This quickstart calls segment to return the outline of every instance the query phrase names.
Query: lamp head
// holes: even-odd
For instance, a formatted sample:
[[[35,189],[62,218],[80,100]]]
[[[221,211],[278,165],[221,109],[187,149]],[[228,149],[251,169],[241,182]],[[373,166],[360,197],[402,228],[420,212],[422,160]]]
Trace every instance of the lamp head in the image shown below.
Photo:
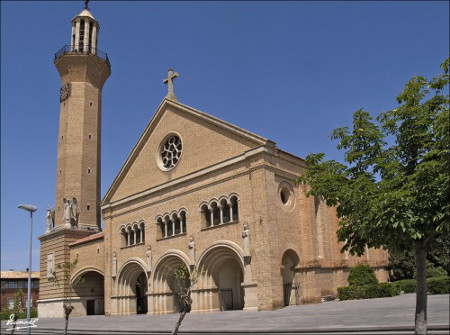
[[[28,211],[32,213],[36,211],[38,209],[37,206],[25,204],[20,204],[18,207],[18,208]]]

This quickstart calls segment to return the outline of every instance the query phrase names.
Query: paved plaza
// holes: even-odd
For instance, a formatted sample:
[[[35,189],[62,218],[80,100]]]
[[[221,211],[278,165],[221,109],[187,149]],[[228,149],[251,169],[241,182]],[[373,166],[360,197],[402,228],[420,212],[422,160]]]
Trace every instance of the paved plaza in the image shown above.
[[[362,333],[391,334],[409,334],[414,324],[415,294],[406,294],[397,297],[350,301],[334,301],[309,305],[293,306],[274,311],[252,312],[235,311],[203,314],[187,314],[180,329],[180,333],[185,334],[197,333],[208,334],[235,334],[244,333],[269,334],[273,333],[290,334],[305,334],[309,333],[334,334]],[[75,317],[70,319],[69,328],[72,334],[157,334],[170,333],[178,318],[177,314],[154,316],[140,315],[109,317],[99,316]],[[428,300],[428,321],[433,334],[449,334],[449,295],[429,295]],[[38,327],[33,329],[33,334],[58,334],[64,327],[64,319],[39,319],[37,323]],[[2,331],[5,331],[5,322],[2,320]]]

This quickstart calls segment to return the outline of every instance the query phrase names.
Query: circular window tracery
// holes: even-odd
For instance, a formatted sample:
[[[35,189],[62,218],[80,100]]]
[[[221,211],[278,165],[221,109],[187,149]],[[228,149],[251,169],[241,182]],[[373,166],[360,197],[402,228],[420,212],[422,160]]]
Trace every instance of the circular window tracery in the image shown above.
[[[166,170],[172,169],[178,162],[181,156],[182,152],[182,141],[178,135],[173,134],[169,136],[161,146],[160,149],[160,159],[161,167]]]

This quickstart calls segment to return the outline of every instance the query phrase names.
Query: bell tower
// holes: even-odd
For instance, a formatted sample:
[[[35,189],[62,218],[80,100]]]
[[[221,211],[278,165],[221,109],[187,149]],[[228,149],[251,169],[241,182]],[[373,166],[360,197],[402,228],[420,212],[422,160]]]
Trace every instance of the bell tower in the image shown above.
[[[61,79],[57,164],[55,209],[47,209],[47,231],[39,237],[40,243],[40,294],[38,303],[39,317],[63,317],[63,292],[70,292],[67,282],[62,284],[61,290],[56,289],[52,280],[54,272],[60,279],[63,274],[58,265],[72,261],[78,257],[73,248],[73,244],[95,233],[99,238],[101,227],[100,199],[101,117],[102,87],[112,72],[108,56],[97,48],[99,24],[88,9],[86,0],[85,7],[81,13],[72,19],[70,45],[66,45],[55,54],[54,62]]]
[[[86,6],[83,11],[72,19],[72,25],[71,44],[65,46],[55,54],[55,65],[61,77],[60,102],[60,111],[56,187],[55,218],[55,230],[60,227],[69,228],[88,229],[92,231],[100,231],[100,200],[101,116],[101,109],[102,87],[111,73],[111,67],[107,55],[97,49],[99,24]]]

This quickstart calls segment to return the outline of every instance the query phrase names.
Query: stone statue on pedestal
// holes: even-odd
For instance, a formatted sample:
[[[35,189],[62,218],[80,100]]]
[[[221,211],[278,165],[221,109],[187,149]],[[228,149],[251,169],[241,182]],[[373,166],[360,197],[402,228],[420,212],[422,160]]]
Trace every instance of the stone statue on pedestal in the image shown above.
[[[250,234],[248,226],[249,225],[245,222],[244,221],[243,228],[244,229],[242,233],[244,252],[244,256],[249,256],[250,254],[249,236]]]
[[[195,244],[193,236],[191,236],[189,242],[188,246],[190,254],[190,265],[195,265]]]
[[[147,245],[146,258],[147,272],[151,272],[152,268],[152,253],[151,246],[149,245]]]
[[[74,228],[78,227],[77,202],[76,198],[74,196],[72,199],[72,204],[69,199],[63,198],[64,207],[63,218],[64,225],[65,224],[70,224],[71,227]]]

